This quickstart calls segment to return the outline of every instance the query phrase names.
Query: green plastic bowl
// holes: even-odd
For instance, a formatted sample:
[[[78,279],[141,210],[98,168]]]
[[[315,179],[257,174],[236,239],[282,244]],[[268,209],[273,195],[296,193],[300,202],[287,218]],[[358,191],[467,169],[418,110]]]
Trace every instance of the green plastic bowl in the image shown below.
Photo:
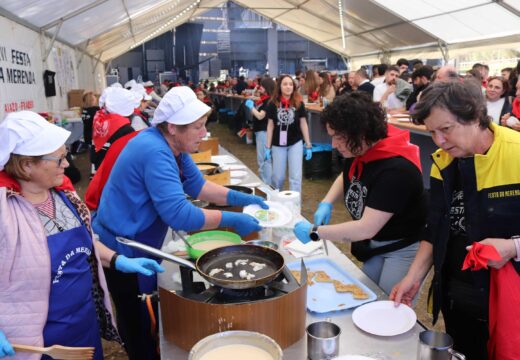
[[[222,240],[227,241],[232,245],[241,244],[242,242],[241,238],[239,235],[232,232],[216,230],[208,231],[201,232],[191,235],[187,238],[187,242],[192,246],[198,243],[213,240]],[[190,247],[187,250],[189,256],[193,259],[197,259],[209,250],[200,250]]]

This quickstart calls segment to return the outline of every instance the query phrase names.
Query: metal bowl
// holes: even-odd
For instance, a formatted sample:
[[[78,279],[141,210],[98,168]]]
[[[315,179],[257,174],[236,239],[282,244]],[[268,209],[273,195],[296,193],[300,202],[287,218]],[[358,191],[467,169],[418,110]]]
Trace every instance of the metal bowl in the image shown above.
[[[271,355],[273,360],[282,360],[283,354],[279,345],[271,338],[261,333],[249,331],[225,331],[205,337],[194,345],[189,354],[189,360],[199,360],[210,351],[216,348],[228,345],[249,345],[257,347],[265,351]],[[243,360],[233,357],[226,359],[229,360]]]
[[[266,247],[271,249],[276,250],[278,249],[278,245],[275,243],[270,241],[264,240],[249,240],[251,241],[246,241],[245,244],[250,245],[254,245]]]

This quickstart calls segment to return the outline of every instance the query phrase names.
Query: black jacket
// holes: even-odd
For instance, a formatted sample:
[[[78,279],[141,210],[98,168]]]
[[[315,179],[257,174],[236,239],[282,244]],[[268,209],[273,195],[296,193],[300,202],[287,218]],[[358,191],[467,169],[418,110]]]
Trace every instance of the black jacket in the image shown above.
[[[362,84],[357,88],[357,91],[361,91],[366,92],[372,96],[373,96],[374,88],[375,88],[374,85],[369,82],[366,82]]]

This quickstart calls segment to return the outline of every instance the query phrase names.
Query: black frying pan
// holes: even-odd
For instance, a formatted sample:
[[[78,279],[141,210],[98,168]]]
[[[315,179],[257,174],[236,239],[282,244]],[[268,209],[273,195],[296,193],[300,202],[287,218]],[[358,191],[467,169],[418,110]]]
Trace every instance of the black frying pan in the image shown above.
[[[217,248],[207,252],[197,259],[196,265],[189,261],[164,252],[150,246],[134,241],[119,237],[115,237],[118,241],[126,245],[142,250],[155,256],[178,264],[192,269],[198,272],[204,279],[213,284],[224,288],[233,289],[247,289],[264,285],[277,277],[283,269],[284,265],[284,260],[282,255],[275,250],[260,246],[250,245],[234,245]],[[253,262],[265,264],[264,268],[255,272],[250,265],[235,265],[236,260],[248,260],[248,263]],[[241,279],[239,275],[241,270],[246,270],[246,272],[256,276],[251,279]],[[224,270],[210,277],[209,273],[215,268]],[[224,272],[229,272],[233,274],[233,278],[228,278],[224,276]],[[226,263],[232,263],[234,266],[230,269],[226,268]]]

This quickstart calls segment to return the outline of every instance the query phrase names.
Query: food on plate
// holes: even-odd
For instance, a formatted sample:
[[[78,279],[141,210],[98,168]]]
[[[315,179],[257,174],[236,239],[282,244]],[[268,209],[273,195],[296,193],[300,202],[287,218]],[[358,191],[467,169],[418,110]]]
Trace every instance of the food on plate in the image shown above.
[[[213,239],[211,240],[201,241],[196,243],[192,245],[192,248],[198,250],[207,251],[226,246],[234,245],[234,243],[230,242],[230,241],[217,239]]]
[[[274,360],[272,356],[266,351],[255,346],[242,344],[235,344],[231,345],[227,345],[215,348],[204,354],[199,360],[219,360],[223,359],[230,360],[235,360],[247,358],[249,360]]]
[[[263,209],[259,209],[261,210],[256,211],[254,215],[254,217],[260,221],[265,222],[272,222],[278,220],[279,215],[276,212]]]
[[[349,292],[353,292],[358,288],[356,285],[352,284],[344,284],[341,282],[337,280],[333,280],[333,282],[336,292],[340,293]]]
[[[362,300],[370,298],[368,297],[370,296],[366,293],[360,288],[358,288],[352,293],[354,298],[354,299],[358,300]]]
[[[316,271],[316,276],[314,280],[314,281],[319,282],[333,282],[333,279],[324,271]]]
[[[223,269],[219,268],[215,268],[213,269],[209,272],[209,276],[212,277],[219,273],[224,271]]]
[[[337,293],[352,293],[354,299],[359,300],[369,299],[369,295],[363,289],[357,285],[353,284],[345,284],[338,280],[332,278],[324,271],[314,271],[316,272],[308,271],[307,274],[308,282],[309,286],[314,285],[314,282],[328,283],[332,283]],[[301,271],[291,270],[291,272],[297,281],[301,284]],[[337,307],[344,306],[346,304],[341,304]]]

